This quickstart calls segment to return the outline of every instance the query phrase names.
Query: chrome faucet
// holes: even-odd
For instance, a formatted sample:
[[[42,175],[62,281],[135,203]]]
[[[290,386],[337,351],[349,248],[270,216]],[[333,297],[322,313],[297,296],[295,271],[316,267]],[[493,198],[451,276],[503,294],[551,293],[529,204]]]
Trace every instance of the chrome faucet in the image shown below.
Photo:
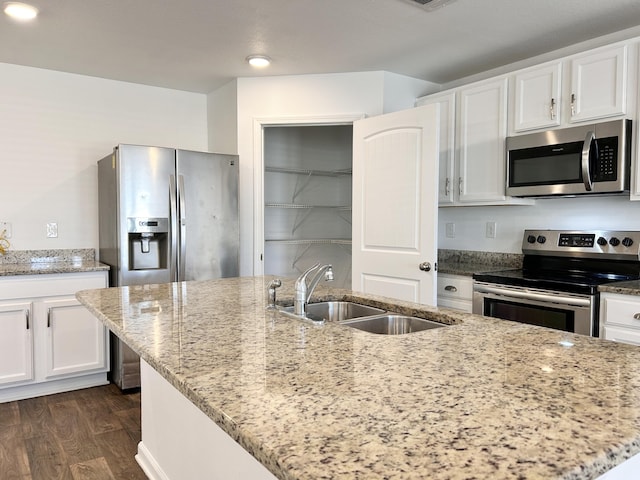
[[[334,277],[333,276],[332,265],[329,264],[325,265],[318,263],[308,269],[299,276],[295,283],[294,314],[301,316],[306,316],[306,304],[308,303],[313,292],[320,280],[323,273],[325,281],[332,281]],[[307,286],[307,277],[311,275],[314,271],[315,273]]]

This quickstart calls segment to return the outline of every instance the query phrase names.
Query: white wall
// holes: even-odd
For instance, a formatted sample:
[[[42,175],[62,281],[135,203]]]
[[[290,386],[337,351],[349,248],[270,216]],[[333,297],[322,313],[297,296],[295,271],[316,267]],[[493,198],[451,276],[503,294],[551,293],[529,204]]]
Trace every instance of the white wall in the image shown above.
[[[413,106],[416,97],[433,91],[433,84],[383,72],[360,72],[356,73],[292,76],[241,78],[237,80],[238,153],[240,157],[240,230],[241,243],[240,258],[240,275],[250,275],[254,273],[254,224],[255,220],[254,203],[254,155],[256,143],[262,138],[254,138],[254,122],[261,119],[290,117],[294,123],[297,119],[313,117],[317,118],[344,115],[359,115],[370,116]],[[397,93],[391,98],[392,85],[399,89],[406,88],[403,94]],[[385,102],[385,83],[390,89]],[[210,117],[211,126],[215,124]]]
[[[179,147],[197,150],[207,150],[207,96],[203,95],[7,64],[0,64],[0,142],[2,146],[0,182],[0,222],[12,222],[11,249],[97,248],[97,160],[110,153],[117,143],[132,143]],[[58,238],[46,238],[46,222],[58,222]]]
[[[521,253],[521,245],[524,229],[564,229],[587,230],[591,229],[616,230],[640,230],[640,202],[631,202],[628,197],[592,197],[545,199],[537,200],[535,205],[527,206],[467,207],[448,207],[439,209],[439,234],[438,247],[445,249],[470,250],[512,253]],[[486,238],[486,225],[487,221],[495,221],[497,225],[496,238]],[[453,222],[455,226],[455,238],[446,238],[445,227],[446,222]]]

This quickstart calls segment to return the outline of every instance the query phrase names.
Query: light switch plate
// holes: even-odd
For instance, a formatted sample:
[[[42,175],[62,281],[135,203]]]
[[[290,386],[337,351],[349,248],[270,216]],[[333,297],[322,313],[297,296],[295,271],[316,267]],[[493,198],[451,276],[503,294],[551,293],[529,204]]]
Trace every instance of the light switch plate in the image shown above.
[[[487,222],[486,225],[486,237],[489,238],[496,238],[496,231],[497,227],[496,222]]]
[[[46,230],[47,228],[47,238],[57,238],[58,236],[58,228],[57,223],[51,222],[53,223],[47,223]]]
[[[445,233],[447,238],[454,238],[455,236],[455,224],[450,222],[448,222],[445,224],[446,230],[445,228]]]

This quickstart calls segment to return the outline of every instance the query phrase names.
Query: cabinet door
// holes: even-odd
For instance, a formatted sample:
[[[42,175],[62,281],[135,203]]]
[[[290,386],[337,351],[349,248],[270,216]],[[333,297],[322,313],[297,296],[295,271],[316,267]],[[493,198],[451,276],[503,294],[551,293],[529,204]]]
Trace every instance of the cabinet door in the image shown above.
[[[621,46],[577,57],[571,60],[571,71],[570,122],[577,122],[625,114],[626,110],[627,66],[627,53],[626,46]]]
[[[561,100],[560,96],[561,88],[561,62],[538,67],[521,72],[515,75],[515,112],[513,129],[517,132],[560,125],[560,110]]]
[[[0,385],[34,380],[33,355],[33,339],[32,306],[31,302],[13,303],[0,303]]]
[[[92,314],[73,297],[46,300],[42,302],[45,315],[46,343],[45,377],[50,377],[90,372],[105,371],[107,367],[106,328]]]
[[[461,89],[459,94],[458,151],[459,176],[458,185],[459,201],[464,202],[505,201],[505,148],[507,107],[507,78],[501,78]]]
[[[438,104],[440,106],[439,117],[440,132],[439,139],[439,180],[438,201],[441,206],[454,203],[455,155],[455,92],[448,92],[450,93],[432,95],[418,102],[418,105]]]
[[[352,281],[354,290],[432,305],[436,305],[437,215],[437,178],[436,171],[438,159],[438,105],[427,105],[365,119],[354,122],[353,191],[353,270]]]

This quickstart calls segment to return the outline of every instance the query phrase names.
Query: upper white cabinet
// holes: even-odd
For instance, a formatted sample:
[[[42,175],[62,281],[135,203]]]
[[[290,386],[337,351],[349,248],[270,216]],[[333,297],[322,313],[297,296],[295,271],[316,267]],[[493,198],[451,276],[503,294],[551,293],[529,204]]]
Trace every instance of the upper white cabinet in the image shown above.
[[[627,69],[627,45],[622,45],[571,58],[571,92],[569,100],[570,122],[578,122],[613,116],[624,115],[626,111]]]
[[[514,75],[514,131],[517,132],[560,125],[561,75],[561,62],[554,62],[522,71]]]
[[[516,72],[513,76],[513,94],[511,98],[513,116],[512,129],[514,133],[531,130],[554,127],[618,116],[627,114],[628,62],[627,45],[622,44],[595,50],[554,62],[547,63]]]
[[[457,181],[458,198],[460,202],[486,202],[506,200],[505,191],[505,141],[507,130],[507,78],[505,77],[466,86],[459,90],[457,133],[457,146],[459,175]]]
[[[439,149],[440,153],[439,158],[439,184],[438,201],[439,205],[453,204],[457,197],[454,197],[454,179],[457,178],[457,170],[455,166],[455,137],[456,93],[452,91],[436,94],[425,97],[418,102],[419,105],[439,104]]]
[[[505,196],[505,141],[507,129],[507,77],[500,78],[476,83],[452,90],[421,98],[416,102],[417,106],[438,104],[440,129],[439,144],[439,206],[530,204],[534,202],[528,199],[518,199]]]

